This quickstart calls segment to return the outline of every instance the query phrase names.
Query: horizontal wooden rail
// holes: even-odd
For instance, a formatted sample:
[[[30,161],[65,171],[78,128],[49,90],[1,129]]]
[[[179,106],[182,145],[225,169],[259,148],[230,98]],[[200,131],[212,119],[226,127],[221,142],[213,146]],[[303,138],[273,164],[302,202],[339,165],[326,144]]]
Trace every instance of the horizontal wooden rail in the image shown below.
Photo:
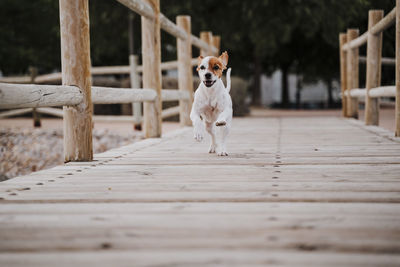
[[[95,104],[111,104],[126,103],[139,102],[154,101],[158,95],[151,89],[123,89],[119,88],[99,87],[92,87],[92,102]]]
[[[75,86],[38,85],[12,84],[0,83],[0,109],[23,108],[50,107],[51,106],[76,105],[80,103],[83,98],[81,90]]]
[[[374,88],[369,90],[369,96],[373,98],[384,97],[395,97],[396,95],[396,86],[382,86],[380,87]]]
[[[392,11],[381,20],[368,31],[361,35],[357,38],[348,43],[345,44],[342,49],[347,50],[359,47],[366,43],[368,38],[368,33],[373,34],[377,34],[383,31],[395,23],[396,17],[396,9],[395,7]]]
[[[20,115],[32,112],[33,108],[25,108],[23,109],[19,109],[11,110],[0,112],[0,119],[3,118],[8,118],[8,117]]]
[[[91,68],[91,75],[102,75],[123,74],[130,74],[130,66],[126,65],[127,66],[121,65],[123,66],[100,66]],[[31,76],[11,76],[9,77],[4,77],[0,78],[0,83],[11,83],[28,84],[32,82]],[[53,73],[49,74],[39,75],[35,78],[34,82],[40,84],[48,82],[56,82],[61,80],[61,73],[59,72],[57,73]],[[167,61],[161,63],[161,70],[172,70],[178,68],[178,61]],[[190,65],[195,66],[199,63],[197,58],[193,58]],[[137,72],[141,73],[143,71],[143,67],[140,64],[137,68]]]
[[[163,119],[173,116],[178,115],[180,110],[179,106],[176,106],[162,110],[162,117]]]
[[[384,65],[392,65],[394,66],[396,62],[395,63],[395,58],[391,58],[383,57],[381,59],[381,64]],[[366,63],[367,59],[365,56],[360,56],[359,58],[359,62],[362,63]]]
[[[373,98],[386,97],[395,97],[396,95],[396,87],[394,86],[382,86],[370,89],[369,93],[369,97]],[[361,89],[359,88],[355,89],[351,89],[350,92],[350,96],[354,98],[365,98],[367,90],[364,88]],[[345,90],[344,96],[348,96],[349,92]]]
[[[141,117],[138,122],[133,116],[125,116],[117,115],[119,116],[109,115],[94,115],[93,117],[93,121],[96,122],[118,123],[121,122],[130,122],[136,124],[141,124],[143,120]]]
[[[374,34],[379,34],[392,25],[395,24],[396,16],[396,8],[393,8],[390,12],[375,25],[371,28],[370,33],[376,35]]]
[[[368,38],[368,32],[365,32],[365,33],[361,35],[357,38],[348,43],[344,44],[342,49],[345,50],[347,50],[359,47],[366,43]]]
[[[154,12],[152,8],[146,3],[140,0],[116,0],[133,11],[142,16],[149,18],[154,18]],[[161,28],[172,35],[178,38],[187,40],[188,36],[184,30],[179,27],[174,23],[167,18],[162,14],[160,13],[159,17],[160,23]],[[195,46],[201,49],[206,50],[210,50],[214,53],[218,52],[217,48],[213,46],[210,47],[207,43],[199,39],[198,37],[191,35],[191,43]]]
[[[188,92],[179,90],[177,89],[163,89],[161,93],[162,97],[162,101],[165,102],[171,101],[186,100],[190,99],[190,95]]]
[[[8,77],[2,77],[0,78],[0,82],[5,83],[16,83],[23,84],[30,83],[32,82],[32,78],[29,76],[10,76]]]

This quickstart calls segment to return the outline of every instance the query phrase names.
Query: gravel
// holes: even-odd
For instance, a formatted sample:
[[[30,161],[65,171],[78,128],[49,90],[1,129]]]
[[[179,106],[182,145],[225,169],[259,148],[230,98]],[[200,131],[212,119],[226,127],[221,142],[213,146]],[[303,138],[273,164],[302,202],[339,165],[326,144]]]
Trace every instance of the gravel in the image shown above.
[[[8,128],[4,129],[0,129],[0,181],[6,180],[18,176],[63,164],[63,133],[62,129],[53,130],[33,129]],[[118,147],[132,143],[141,139],[139,134],[133,134],[129,136],[123,136],[104,130],[93,130],[93,141],[94,153],[100,153],[110,149]]]

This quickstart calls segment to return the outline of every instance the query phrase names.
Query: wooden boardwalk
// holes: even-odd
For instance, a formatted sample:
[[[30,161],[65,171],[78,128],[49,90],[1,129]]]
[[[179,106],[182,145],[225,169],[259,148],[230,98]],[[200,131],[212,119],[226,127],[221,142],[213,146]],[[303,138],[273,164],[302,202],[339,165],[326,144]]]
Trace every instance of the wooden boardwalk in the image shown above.
[[[96,155],[96,161],[89,163],[72,163],[0,183],[0,266],[266,266],[400,266],[400,142],[389,137],[385,131],[374,128],[366,128],[357,122],[333,117],[289,118],[251,118],[235,119],[228,146],[229,158],[207,154],[208,142],[194,143],[191,128],[182,129],[161,139],[151,139]]]

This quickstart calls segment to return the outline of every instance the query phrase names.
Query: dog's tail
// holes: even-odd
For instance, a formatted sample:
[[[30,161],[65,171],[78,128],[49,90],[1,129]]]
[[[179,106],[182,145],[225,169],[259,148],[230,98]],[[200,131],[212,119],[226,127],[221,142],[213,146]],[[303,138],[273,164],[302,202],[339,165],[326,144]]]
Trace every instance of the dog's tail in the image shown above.
[[[226,76],[226,77],[227,84],[226,89],[229,93],[231,89],[231,69],[230,67],[227,71]]]

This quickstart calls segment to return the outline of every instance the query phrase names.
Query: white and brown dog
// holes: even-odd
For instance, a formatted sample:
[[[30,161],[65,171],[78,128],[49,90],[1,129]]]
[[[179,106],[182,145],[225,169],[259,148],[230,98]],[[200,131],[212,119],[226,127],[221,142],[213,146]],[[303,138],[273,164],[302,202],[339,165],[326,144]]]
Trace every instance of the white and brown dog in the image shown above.
[[[204,136],[204,128],[211,136],[211,143],[209,153],[216,153],[220,156],[227,156],[226,147],[226,139],[230,130],[232,119],[232,101],[229,93],[231,85],[230,75],[231,69],[230,67],[227,72],[227,87],[225,87],[221,79],[222,74],[228,63],[228,55],[226,51],[218,58],[213,56],[199,57],[199,64],[197,69],[201,82],[194,95],[194,101],[191,112],[190,117],[193,123],[194,129],[194,138],[198,141],[202,141]]]

